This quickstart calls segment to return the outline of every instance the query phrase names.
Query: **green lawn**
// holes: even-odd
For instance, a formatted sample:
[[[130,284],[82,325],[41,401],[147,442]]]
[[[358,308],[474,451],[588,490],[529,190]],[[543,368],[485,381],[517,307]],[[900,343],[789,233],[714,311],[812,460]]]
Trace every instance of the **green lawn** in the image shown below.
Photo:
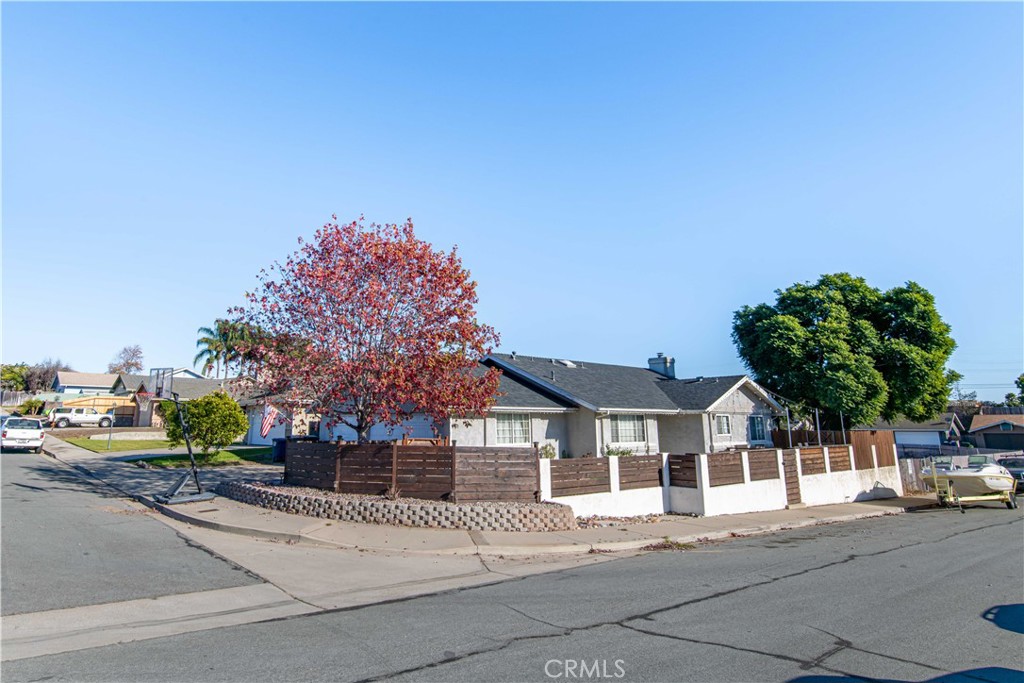
[[[94,452],[106,452],[123,451],[168,449],[168,440],[111,440],[109,450],[107,447],[107,438],[101,440],[86,438],[66,438],[67,442]]]
[[[267,464],[271,462],[272,449],[269,447],[261,448],[241,448],[218,451],[205,455],[198,451],[195,452],[196,464],[201,467],[210,467],[252,464]],[[155,458],[147,458],[146,462],[155,467],[178,468],[191,466],[187,454],[171,455]]]

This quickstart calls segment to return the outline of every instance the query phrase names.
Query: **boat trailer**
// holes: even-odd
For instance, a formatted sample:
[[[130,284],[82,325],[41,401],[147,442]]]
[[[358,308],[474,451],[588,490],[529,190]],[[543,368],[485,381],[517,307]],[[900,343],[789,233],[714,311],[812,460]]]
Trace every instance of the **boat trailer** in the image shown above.
[[[969,496],[961,496],[957,494],[954,483],[947,479],[939,480],[936,463],[931,458],[931,465],[933,484],[936,494],[939,507],[948,508],[958,508],[961,513],[966,514],[963,503],[990,502],[1002,502],[1010,510],[1016,509],[1017,505],[1015,497],[1016,487],[1008,491],[994,492],[989,494]]]

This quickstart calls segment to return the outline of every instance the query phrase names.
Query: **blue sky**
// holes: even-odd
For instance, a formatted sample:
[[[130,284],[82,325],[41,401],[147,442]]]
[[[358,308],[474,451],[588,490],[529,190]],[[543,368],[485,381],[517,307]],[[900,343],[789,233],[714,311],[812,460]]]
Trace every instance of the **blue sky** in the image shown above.
[[[332,215],[395,223],[412,216],[419,236],[446,250],[455,244],[479,285],[479,316],[502,333],[502,351],[639,365],[657,350],[675,356],[680,376],[742,372],[730,335],[733,310],[773,299],[775,289],[845,270],[884,290],[913,279],[931,291],[959,346],[950,363],[983,398],[1001,398],[1024,367],[1024,165],[1022,4],[802,4],[402,4],[4,3],[2,8],[3,144],[3,361],[12,363],[59,356],[81,371],[100,371],[124,344],[141,344],[148,367],[190,365],[197,330],[239,303],[260,269],[285,256]]]

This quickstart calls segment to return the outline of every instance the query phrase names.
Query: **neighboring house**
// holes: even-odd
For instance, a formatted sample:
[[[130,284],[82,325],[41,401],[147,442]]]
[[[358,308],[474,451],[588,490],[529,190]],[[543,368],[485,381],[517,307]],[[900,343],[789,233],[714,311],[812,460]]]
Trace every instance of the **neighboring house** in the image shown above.
[[[302,411],[292,411],[282,408],[281,404],[274,401],[274,397],[252,396],[238,400],[245,413],[250,426],[243,441],[249,445],[271,445],[276,438],[286,438],[294,436],[316,436],[322,440],[333,440],[330,434],[323,432],[319,415]],[[277,417],[272,421],[269,432],[264,436],[262,432],[262,424],[268,405],[279,411]]]
[[[51,387],[54,392],[61,393],[92,394],[110,394],[112,386],[119,376],[115,374],[85,373],[63,371],[58,371]]]
[[[953,412],[941,413],[936,419],[919,422],[905,420],[890,422],[880,420],[870,426],[854,427],[851,431],[863,430],[878,431],[893,431],[896,446],[932,446],[937,447],[950,441],[959,441],[961,436],[965,431],[959,417]]]
[[[176,368],[172,371],[172,375],[175,379],[180,378],[203,379],[208,379],[203,375],[198,373],[188,368],[181,367],[183,368]]]
[[[180,401],[193,400],[221,390],[226,391],[237,399],[247,387],[247,378],[217,379],[197,379],[189,377],[174,377],[172,391],[177,394]],[[134,426],[161,426],[161,420],[154,412],[156,399],[140,402],[139,391],[149,391],[146,385],[150,378],[144,377],[136,383],[135,376],[129,375],[121,375],[115,388],[119,391],[129,392],[131,386],[136,387],[132,393],[135,410]],[[169,400],[171,396],[165,396],[163,400]]]
[[[968,433],[975,439],[979,448],[985,448],[1007,450],[1024,450],[1024,414],[980,414],[973,417]]]
[[[485,365],[503,370],[501,392],[505,392],[485,418],[451,419],[438,430],[459,444],[477,446],[521,446],[550,444],[561,457],[578,457],[620,451],[639,453],[704,453],[749,446],[771,446],[772,417],[783,413],[782,407],[762,388],[745,375],[675,379],[674,360],[661,354],[648,360],[648,368],[493,353],[483,361]]]
[[[115,395],[134,395],[148,378],[146,375],[137,374],[119,373],[111,388],[111,392]]]

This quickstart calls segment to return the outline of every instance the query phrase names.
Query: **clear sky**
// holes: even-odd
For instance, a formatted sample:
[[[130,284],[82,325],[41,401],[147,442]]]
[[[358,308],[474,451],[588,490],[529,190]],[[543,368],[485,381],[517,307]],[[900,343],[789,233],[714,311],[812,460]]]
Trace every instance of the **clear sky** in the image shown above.
[[[3,362],[59,357],[80,371],[103,371],[119,347],[140,343],[148,367],[192,365],[197,330],[239,303],[260,269],[285,256],[332,215],[395,223],[412,216],[419,236],[446,250],[456,244],[479,285],[479,316],[502,333],[502,351],[637,365],[659,350],[675,357],[679,376],[741,373],[730,335],[732,314],[739,306],[774,300],[773,291],[827,272],[850,271],[883,290],[912,279],[931,291],[959,346],[950,363],[983,398],[1001,398],[1024,367],[1022,3],[704,4],[398,4],[6,3],[2,5],[3,205]]]

